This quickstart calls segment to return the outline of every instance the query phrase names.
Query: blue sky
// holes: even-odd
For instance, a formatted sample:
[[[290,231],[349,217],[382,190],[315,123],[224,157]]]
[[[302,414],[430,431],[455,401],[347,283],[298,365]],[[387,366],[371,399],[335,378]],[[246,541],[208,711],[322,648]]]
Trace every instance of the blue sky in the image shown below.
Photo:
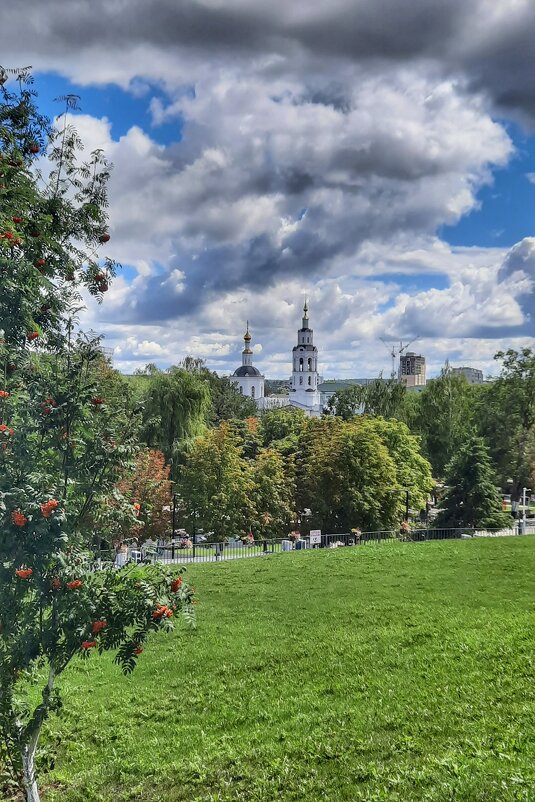
[[[110,254],[125,266],[101,307],[89,302],[84,322],[104,334],[119,368],[128,372],[150,360],[166,367],[188,354],[203,357],[212,368],[229,373],[239,363],[244,320],[251,320],[257,365],[269,376],[286,376],[306,292],[325,377],[371,376],[390,369],[382,341],[416,340],[415,347],[426,355],[431,376],[448,358],[492,372],[496,350],[533,344],[532,288],[534,279],[535,123],[534,53],[535,9],[528,0],[448,0],[444,4],[420,0],[374,0],[328,2],[215,0],[163,0],[155,6],[131,0],[127,9],[101,0],[39,3],[29,0],[24,9],[14,6],[0,32],[4,64],[33,63],[42,110],[52,116],[60,111],[53,98],[70,92],[80,96],[81,111],[73,116],[88,149],[102,146],[115,166],[110,184]]]
[[[107,117],[113,125],[111,130],[114,140],[124,136],[133,125],[151,132],[151,138],[160,144],[165,145],[180,141],[182,125],[180,119],[175,119],[171,122],[154,125],[150,109],[150,103],[153,98],[165,102],[166,94],[154,83],[148,82],[137,76],[132,77],[132,88],[128,91],[114,84],[82,85],[56,73],[48,72],[38,72],[34,75],[39,92],[39,105],[44,114],[52,118],[63,110],[63,104],[56,99],[69,94],[79,95],[80,113],[98,117]]]
[[[504,121],[515,147],[516,152],[507,167],[493,170],[493,183],[479,190],[477,196],[479,208],[464,216],[455,226],[445,226],[439,229],[440,235],[448,242],[453,245],[491,247],[510,247],[525,237],[531,237],[534,231],[535,183],[527,178],[532,173],[535,180],[535,137],[526,135],[518,125]]]

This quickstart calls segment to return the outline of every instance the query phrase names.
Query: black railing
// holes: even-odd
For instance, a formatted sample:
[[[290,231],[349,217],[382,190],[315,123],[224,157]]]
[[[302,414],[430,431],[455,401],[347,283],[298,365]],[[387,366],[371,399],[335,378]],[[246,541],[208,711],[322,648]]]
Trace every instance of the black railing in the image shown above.
[[[390,541],[417,542],[452,539],[470,539],[476,537],[515,536],[521,534],[516,526],[497,530],[466,528],[419,528],[407,532],[397,529],[362,532],[338,533],[322,535],[319,543],[311,543],[308,537],[297,539],[286,538],[282,539],[232,540],[225,542],[206,542],[194,544],[161,543],[156,545],[144,545],[131,547],[118,553],[114,551],[96,551],[95,556],[102,566],[112,564],[119,567],[127,562],[148,563],[154,562],[167,563],[217,562],[250,557],[259,557],[314,548],[343,548]],[[535,533],[535,524],[529,524],[525,534]]]

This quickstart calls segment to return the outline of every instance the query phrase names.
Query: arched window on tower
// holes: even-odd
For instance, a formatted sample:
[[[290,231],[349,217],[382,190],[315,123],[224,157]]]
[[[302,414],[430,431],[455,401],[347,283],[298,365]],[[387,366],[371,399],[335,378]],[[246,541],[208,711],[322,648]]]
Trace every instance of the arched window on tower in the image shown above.
[[[243,394],[243,386],[240,385],[239,390],[240,388],[240,394],[244,395]]]
[[[254,398],[255,398],[255,386],[253,385],[251,389],[251,397]]]
[[[312,358],[308,358],[308,369],[309,371],[312,370]]]
[[[308,383],[310,387],[311,384],[311,376],[308,377]]]
[[[304,365],[303,364],[303,358],[302,356],[299,360],[299,371],[302,372],[303,370]]]
[[[301,376],[299,380],[300,385],[304,384],[303,383],[303,377]]]

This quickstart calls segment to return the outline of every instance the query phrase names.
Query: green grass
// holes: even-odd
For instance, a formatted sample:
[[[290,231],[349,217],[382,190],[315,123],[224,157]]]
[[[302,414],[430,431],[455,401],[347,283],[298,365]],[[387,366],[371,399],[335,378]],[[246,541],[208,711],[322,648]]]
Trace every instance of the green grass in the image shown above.
[[[74,664],[64,677],[65,713],[48,726],[49,737],[60,742],[55,770],[41,779],[48,788],[45,802],[94,802],[136,800],[143,802],[230,802],[399,800],[405,802],[503,802],[535,799],[535,537],[411,544],[385,544],[192,566],[188,570],[199,596],[197,632],[155,636],[132,678],[122,678],[108,656]]]

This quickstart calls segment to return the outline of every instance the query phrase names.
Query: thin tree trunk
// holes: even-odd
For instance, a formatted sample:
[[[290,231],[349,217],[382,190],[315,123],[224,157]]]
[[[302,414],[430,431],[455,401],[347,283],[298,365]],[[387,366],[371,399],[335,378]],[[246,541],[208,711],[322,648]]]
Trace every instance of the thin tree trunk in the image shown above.
[[[26,802],[40,802],[40,798],[35,769],[35,756],[42,726],[45,719],[48,713],[51,693],[54,687],[55,675],[54,668],[50,665],[47,685],[43,692],[43,702],[37,709],[29,726],[29,737],[22,750],[23,778],[23,783],[26,796]]]
[[[29,744],[24,747],[22,755],[23,771],[23,780],[26,797],[26,802],[40,802],[40,798],[35,773],[35,755],[39,733],[38,730],[32,738]]]

